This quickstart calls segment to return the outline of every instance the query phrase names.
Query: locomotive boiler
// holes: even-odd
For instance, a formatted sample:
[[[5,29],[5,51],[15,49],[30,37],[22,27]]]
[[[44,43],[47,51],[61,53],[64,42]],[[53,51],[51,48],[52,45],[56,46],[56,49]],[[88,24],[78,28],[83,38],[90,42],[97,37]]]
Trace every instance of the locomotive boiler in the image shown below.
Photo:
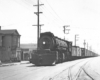
[[[53,33],[49,32],[44,32],[46,33],[41,33],[39,41],[39,49],[48,49],[52,51],[57,50],[66,50],[66,49],[68,46],[67,41],[64,40],[54,36]]]

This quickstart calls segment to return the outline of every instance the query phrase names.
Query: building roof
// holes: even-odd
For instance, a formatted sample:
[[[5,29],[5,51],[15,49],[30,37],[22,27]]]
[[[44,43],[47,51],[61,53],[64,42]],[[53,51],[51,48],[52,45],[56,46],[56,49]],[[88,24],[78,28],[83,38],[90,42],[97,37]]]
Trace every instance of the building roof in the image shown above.
[[[9,30],[0,30],[0,34],[8,34],[19,35],[20,37],[20,35],[16,29],[13,29]]]
[[[23,49],[36,49],[37,48],[37,44],[20,44],[20,48]]]

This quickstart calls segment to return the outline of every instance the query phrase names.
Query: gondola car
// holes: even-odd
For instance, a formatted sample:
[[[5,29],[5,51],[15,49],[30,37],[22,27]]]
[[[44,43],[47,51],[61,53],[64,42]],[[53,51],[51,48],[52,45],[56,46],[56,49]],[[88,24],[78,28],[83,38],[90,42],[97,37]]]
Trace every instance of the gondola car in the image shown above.
[[[61,63],[61,62],[73,60],[82,58],[91,57],[89,56],[91,53],[91,56],[95,56],[92,54],[96,54],[92,52],[83,48],[81,48],[77,46],[72,46],[72,42],[70,41],[65,40],[57,37],[56,36],[55,37],[53,33],[49,32],[45,32],[40,34],[39,43],[38,49],[34,51],[34,52],[31,56],[30,62],[36,65],[52,65],[57,63]]]

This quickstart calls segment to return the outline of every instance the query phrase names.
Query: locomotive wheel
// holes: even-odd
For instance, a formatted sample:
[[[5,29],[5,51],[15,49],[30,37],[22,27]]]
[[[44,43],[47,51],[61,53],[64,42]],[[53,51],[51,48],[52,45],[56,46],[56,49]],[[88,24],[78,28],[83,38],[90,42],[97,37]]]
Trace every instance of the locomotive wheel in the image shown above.
[[[57,64],[59,60],[57,59],[59,59],[58,55],[59,57],[58,52],[57,50],[56,53],[56,58],[52,64],[52,65],[56,65]]]
[[[59,63],[62,63],[64,60],[64,56],[63,58],[64,55],[61,51],[59,54]]]
[[[57,63],[61,63],[63,60],[63,59],[62,55],[60,51],[57,51],[56,57]]]
[[[56,53],[56,59],[55,60],[56,64],[59,63],[59,54],[57,50]]]

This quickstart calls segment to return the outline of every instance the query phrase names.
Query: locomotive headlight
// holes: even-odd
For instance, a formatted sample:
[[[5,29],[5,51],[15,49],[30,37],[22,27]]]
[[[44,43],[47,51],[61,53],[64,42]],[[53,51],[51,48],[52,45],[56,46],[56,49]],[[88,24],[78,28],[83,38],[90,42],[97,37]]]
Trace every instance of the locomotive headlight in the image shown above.
[[[44,46],[46,43],[44,40],[43,42]]]

